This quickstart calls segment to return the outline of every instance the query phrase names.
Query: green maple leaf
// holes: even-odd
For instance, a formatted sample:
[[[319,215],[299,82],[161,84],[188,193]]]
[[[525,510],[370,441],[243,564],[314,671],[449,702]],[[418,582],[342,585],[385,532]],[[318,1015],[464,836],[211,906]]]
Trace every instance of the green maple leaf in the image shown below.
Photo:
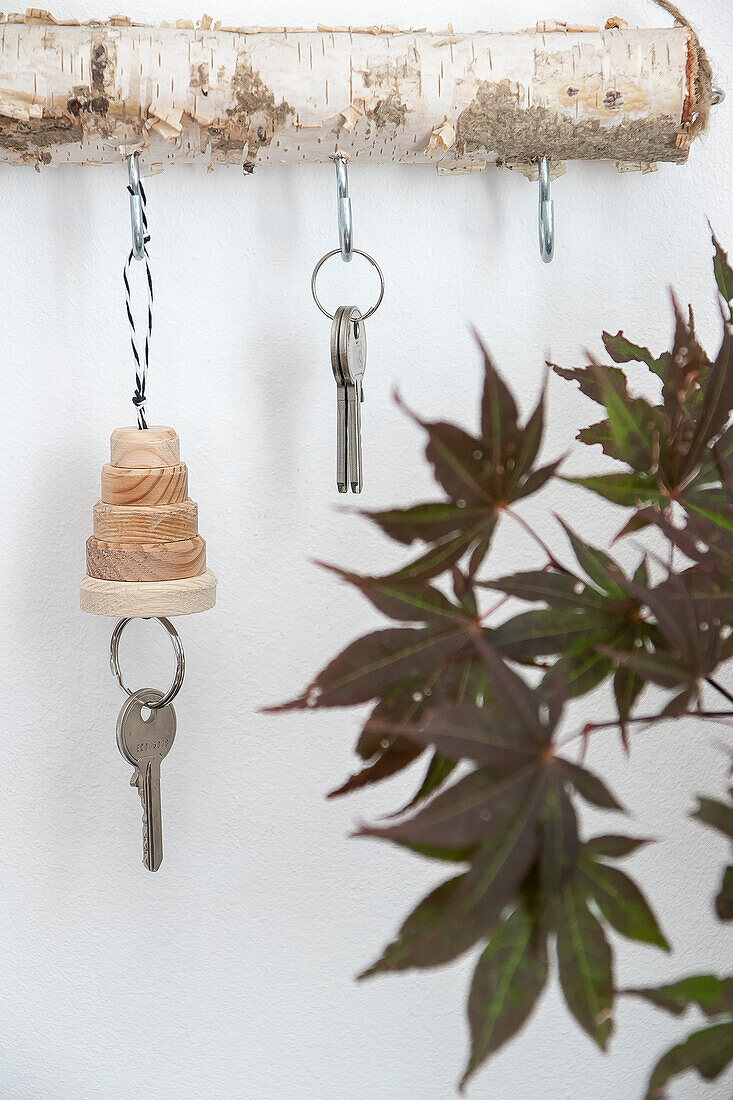
[[[647,1100],[663,1100],[666,1094],[666,1087],[670,1080],[682,1073],[694,1068],[705,1081],[715,1081],[733,1062],[733,1020],[727,1020],[694,1032],[684,1041],[670,1050],[659,1062],[653,1071],[648,1085]]]
[[[582,541],[567,524],[563,524],[577,561],[583,571],[582,577],[566,569],[562,572],[548,569],[523,573],[478,584],[529,602],[544,602],[546,609],[525,612],[509,620],[490,634],[490,641],[505,655],[515,660],[529,662],[537,658],[557,655],[559,659],[545,678],[546,689],[561,678],[571,698],[585,694],[613,675],[615,696],[622,727],[626,724],[645,683],[643,676],[626,668],[614,669],[614,660],[600,649],[632,651],[650,636],[649,626],[641,616],[642,601],[625,587],[625,577],[617,563],[603,551]],[[645,579],[645,566],[641,564],[639,578]]]
[[[509,915],[500,920],[478,962],[473,977],[468,1005],[468,1015],[471,1033],[471,1056],[460,1086],[462,1092],[475,1071],[493,1054],[503,1047],[527,1022],[547,982],[548,968],[546,941],[539,933],[532,912],[521,902]]]
[[[557,911],[557,949],[561,984],[568,1007],[580,1025],[602,1049],[606,1049],[613,1029],[612,1011],[614,998],[613,954],[602,924],[591,908],[592,904],[613,928],[624,936],[669,950],[651,908],[634,882],[608,862],[631,855],[648,840],[619,836],[600,836],[584,844],[581,850],[576,876],[566,883]]]
[[[707,1081],[716,1080],[733,1062],[733,978],[720,978],[710,974],[700,974],[654,988],[635,988],[624,990],[626,994],[638,997],[675,1016],[680,1016],[692,1006],[702,1011],[709,1021],[709,1025],[694,1032],[664,1055],[653,1069],[647,1088],[646,1100],[662,1100],[667,1095],[666,1088],[670,1081],[684,1072],[694,1070]]]
[[[697,810],[691,815],[697,820],[723,834],[733,845],[733,788],[729,793],[729,799],[727,803],[699,796]],[[733,921],[733,864],[726,866],[715,904],[717,915],[721,921]],[[733,997],[730,1010],[733,1011]]]
[[[622,809],[600,779],[587,770],[555,756],[552,735],[563,714],[561,704],[549,708],[479,635],[473,634],[472,643],[489,672],[494,704],[487,706],[442,707],[431,711],[422,724],[401,730],[404,735],[450,759],[470,761],[476,768],[440,793],[409,818],[385,825],[362,827],[359,833],[425,852],[460,852],[471,864],[458,883],[441,896],[441,904],[422,903],[404,925],[397,939],[365,974],[426,966],[464,952],[496,926],[504,907],[518,901],[533,875],[537,878],[544,915],[541,922],[545,937],[554,922],[552,913],[567,882],[575,876],[580,848],[576,816],[569,798],[572,790],[608,809]]]
[[[570,478],[571,483],[580,485],[623,507],[666,509],[671,501],[679,501],[687,508],[709,508],[716,503],[715,488],[721,473],[710,464],[733,407],[733,332],[727,323],[719,355],[712,363],[698,341],[692,309],[686,317],[673,297],[676,326],[673,350],[656,359],[648,349],[630,343],[621,332],[615,337],[604,334],[605,346],[616,363],[641,362],[662,380],[661,404],[653,405],[647,399],[631,397],[625,375],[617,366],[607,367],[591,361],[590,367],[568,370],[555,366],[558,375],[577,382],[585,395],[605,407],[607,418],[580,432],[579,441],[589,445],[599,444],[607,455],[630,466],[629,472]],[[715,269],[724,309],[724,319],[730,322],[730,292],[731,270],[717,240]]]
[[[713,514],[701,515],[696,510],[687,514],[684,527],[675,526],[667,517],[652,511],[643,512],[642,516],[650,523],[659,527],[671,544],[679,548],[698,567],[693,571],[686,571],[684,575],[689,579],[696,578],[696,592],[702,593],[705,589],[701,578],[708,578],[712,583],[709,587],[709,596],[726,601],[730,598],[733,585],[733,507],[728,506]]]
[[[634,362],[645,364],[655,374],[664,380],[670,365],[671,354],[667,351],[658,357],[654,356],[648,348],[637,345],[627,339],[622,331],[614,336],[604,331],[602,338],[605,348],[615,363],[626,364]]]
[[[728,1013],[733,1013],[733,977],[721,979],[711,974],[701,974],[657,987],[633,988],[623,990],[625,994],[636,996],[676,1016],[682,1015],[692,1006],[699,1008],[709,1019]]]
[[[600,859],[596,859],[586,849],[581,862],[581,876],[588,894],[597,905],[603,915],[616,931],[627,938],[655,945],[668,952],[670,948],[648,903],[639,889],[629,876]]]
[[[728,308],[728,320],[733,319],[733,271],[729,263],[727,255],[713,232],[713,242],[715,250],[714,267],[717,285],[723,302]]]
[[[332,793],[332,798],[389,778],[411,765],[424,751],[402,734],[402,728],[418,721],[430,707],[485,697],[487,675],[468,645],[466,627],[475,625],[478,614],[470,585],[464,576],[454,578],[460,594],[455,603],[426,581],[401,580],[395,577],[367,577],[328,566],[324,567],[358,589],[380,612],[404,625],[371,633],[355,641],[329,663],[300,696],[281,706],[266,708],[266,712],[353,706],[377,700],[359,739],[356,752],[367,765]],[[425,797],[449,776],[451,768],[444,766],[436,778],[437,760],[432,771],[427,777],[418,798]]]
[[[697,588],[694,573],[677,574],[670,572],[665,582],[653,588],[625,578],[624,585],[654,617],[652,644],[621,652],[606,646],[598,646],[614,663],[647,681],[678,692],[662,715],[683,714],[698,697],[701,683],[708,679],[728,654],[723,635],[725,627],[718,613],[712,593]]]
[[[403,509],[364,513],[389,536],[406,546],[421,541],[431,548],[395,575],[401,579],[430,579],[469,555],[469,577],[474,577],[486,557],[501,509],[538,491],[556,474],[559,461],[537,468],[536,463],[544,432],[545,402],[544,390],[525,427],[521,427],[515,399],[493,364],[487,350],[479,342],[484,358],[484,380],[479,435],[473,435],[452,423],[424,421],[413,413],[408,413],[427,434],[426,456],[447,499]]]
[[[614,999],[612,950],[601,923],[588,907],[585,891],[574,881],[564,889],[558,919],[557,951],[560,981],[567,1005],[579,1024],[602,1049],[606,1049],[613,1030],[612,1008]]]

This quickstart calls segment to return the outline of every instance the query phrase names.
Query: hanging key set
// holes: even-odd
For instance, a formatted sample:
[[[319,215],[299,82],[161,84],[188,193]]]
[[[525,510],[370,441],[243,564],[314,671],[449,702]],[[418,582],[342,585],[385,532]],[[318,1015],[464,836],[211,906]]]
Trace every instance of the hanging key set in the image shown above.
[[[314,300],[320,311],[332,321],[331,338],[331,366],[337,389],[337,426],[336,481],[339,493],[361,493],[363,488],[362,447],[362,404],[364,400],[363,380],[366,366],[366,320],[374,314],[382,302],[385,288],[384,276],[379,265],[371,255],[353,247],[353,218],[348,183],[347,157],[340,153],[334,156],[337,180],[337,206],[340,247],[327,253],[318,261],[312,275],[311,289]],[[354,306],[340,306],[333,315],[324,307],[317,293],[317,278],[322,267],[329,259],[340,254],[342,262],[350,262],[354,254],[362,256],[375,268],[380,281],[380,291],[376,303],[364,313]]]
[[[94,530],[86,545],[87,574],[81,582],[80,605],[88,613],[119,617],[110,641],[110,667],[127,697],[117,721],[117,745],[124,759],[134,768],[130,784],[138,790],[142,806],[143,834],[143,864],[150,871],[157,871],[163,859],[160,766],[174,743],[177,723],[173,702],[185,681],[185,656],[181,638],[169,618],[208,610],[215,605],[217,579],[206,565],[206,544],[198,532],[198,506],[188,495],[188,468],[181,460],[179,437],[172,427],[149,427],[146,419],[147,383],[153,310],[153,286],[149,263],[146,197],[140,178],[137,152],[128,157],[132,245],[123,273],[136,383],[133,400],[138,426],[118,429],[111,434],[110,461],[102,467],[101,498],[94,508]],[[176,672],[169,690],[164,693],[148,687],[133,691],[123,681],[119,658],[119,645],[125,627],[134,618],[157,619],[171,638],[176,659]],[[131,270],[140,270],[143,263],[147,304],[144,341],[139,345],[131,292]]]
[[[86,545],[87,573],[81,584],[80,605],[85,612],[118,617],[110,642],[110,668],[127,697],[117,720],[117,744],[121,754],[134,770],[129,784],[137,789],[142,806],[144,867],[153,872],[160,868],[163,859],[161,785],[161,765],[175,741],[177,721],[173,703],[183,684],[186,668],[182,641],[170,618],[208,610],[215,605],[217,580],[206,563],[206,545],[198,530],[198,506],[188,495],[188,468],[181,460],[179,437],[171,427],[149,427],[146,414],[147,388],[154,299],[148,249],[149,239],[145,193],[140,177],[139,153],[127,155],[132,246],[122,271],[135,372],[134,406],[138,425],[115,430],[111,437],[109,462],[102,467],[101,497],[94,509],[94,530]],[[310,284],[319,309],[331,320],[331,365],[337,388],[337,485],[340,493],[363,491],[362,426],[363,381],[366,363],[366,321],[380,306],[385,288],[383,273],[373,257],[353,247],[352,215],[345,155],[337,154],[335,158],[340,247],[326,254],[317,264]],[[125,628],[134,618],[157,619],[172,640],[177,668],[170,688],[164,693],[148,686],[132,691],[122,677],[118,648]],[[380,278],[378,301],[363,314],[356,306],[341,306],[331,315],[320,302],[315,284],[323,263],[339,254],[347,264],[355,253],[369,260]],[[144,286],[147,296],[144,337],[141,341],[133,308],[131,271],[144,270]]]

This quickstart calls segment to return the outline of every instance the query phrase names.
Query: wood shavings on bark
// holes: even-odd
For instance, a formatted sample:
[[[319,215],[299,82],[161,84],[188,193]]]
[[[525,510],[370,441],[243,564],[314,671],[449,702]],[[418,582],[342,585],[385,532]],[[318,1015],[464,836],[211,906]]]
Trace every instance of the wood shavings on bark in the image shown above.
[[[538,33],[546,34],[551,33],[598,33],[600,30],[599,26],[571,24],[554,20],[538,21],[535,28]]]
[[[539,166],[537,162],[532,163],[509,160],[497,161],[497,167],[507,170],[521,173],[531,182],[539,182]],[[567,164],[562,161],[550,161],[550,181],[553,182],[563,176],[567,173]]]
[[[359,109],[355,105],[351,104],[340,112],[340,116],[343,121],[343,129],[349,132],[354,130],[360,118],[363,117],[363,110]]]
[[[437,152],[450,150],[455,143],[456,137],[456,131],[450,119],[446,118],[441,126],[433,130],[428,143],[426,155],[433,157]]]
[[[182,124],[183,110],[179,108],[173,108],[156,103],[151,105],[149,111],[150,117],[147,123],[153,130],[167,141],[178,139],[182,132]]]
[[[487,161],[485,157],[477,155],[457,157],[452,151],[437,161],[436,166],[437,173],[441,175],[458,174],[466,174],[485,170],[487,166]]]
[[[41,119],[43,115],[44,98],[29,93],[12,91],[0,88],[0,116],[5,118],[28,122],[32,119]]]
[[[630,163],[618,162],[616,166],[619,173],[623,174],[626,173],[640,172],[643,174],[650,174],[658,171],[658,165],[650,162]]]

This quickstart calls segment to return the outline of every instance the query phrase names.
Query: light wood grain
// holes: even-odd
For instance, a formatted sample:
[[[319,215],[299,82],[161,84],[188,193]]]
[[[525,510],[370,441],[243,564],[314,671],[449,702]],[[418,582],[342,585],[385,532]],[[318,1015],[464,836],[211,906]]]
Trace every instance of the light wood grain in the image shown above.
[[[182,580],[162,582],[143,582],[137,583],[101,580],[87,576],[81,581],[80,596],[80,606],[83,611],[92,614],[116,617],[152,617],[159,616],[174,617],[202,612],[214,608],[216,601],[217,579],[211,570],[207,570],[199,576]]]
[[[133,427],[117,428],[112,434],[110,442],[110,461],[112,466],[132,469],[170,467],[180,464],[180,441],[174,429],[170,427],[150,427],[144,430]]]
[[[105,464],[102,469],[101,486],[101,498],[104,503],[127,506],[135,505],[154,506],[161,504],[183,503],[188,497],[188,474],[186,464],[181,464],[153,469],[146,468],[128,469],[116,467],[110,464]]]
[[[206,569],[206,543],[200,536],[176,542],[127,545],[99,541],[93,536],[87,540],[87,574],[98,579],[132,582],[146,582],[184,579],[204,573]]]
[[[141,544],[155,542],[171,542],[189,539],[198,534],[198,505],[189,499],[179,504],[161,505],[152,507],[111,505],[99,500],[94,509],[94,537],[103,542],[130,544]]]

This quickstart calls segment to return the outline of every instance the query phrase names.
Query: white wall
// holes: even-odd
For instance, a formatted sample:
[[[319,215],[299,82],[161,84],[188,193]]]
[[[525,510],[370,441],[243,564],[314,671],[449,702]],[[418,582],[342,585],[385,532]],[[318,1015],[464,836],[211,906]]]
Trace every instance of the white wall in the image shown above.
[[[340,646],[381,621],[361,600],[309,564],[318,557],[361,571],[384,571],[400,559],[365,522],[343,512],[332,484],[334,386],[328,356],[329,327],[310,301],[309,282],[313,262],[335,243],[334,178],[328,168],[269,169],[245,179],[238,170],[172,169],[148,183],[156,309],[149,406],[152,419],[178,428],[221,594],[216,611],[179,622],[190,666],[178,704],[179,737],[163,769],[165,865],[155,878],[140,867],[138,802],[113,736],[121,695],[106,666],[111,621],[80,614],[77,589],[110,430],[130,421],[131,371],[120,271],[130,239],[124,169],[28,171],[0,165],[0,300],[3,306],[0,736],[4,768],[0,823],[0,1095],[11,1100],[189,1100],[444,1100],[451,1097],[468,1045],[463,1009],[470,965],[354,985],[352,975],[375,957],[410,907],[442,871],[380,843],[347,839],[353,823],[395,808],[417,781],[416,773],[349,800],[327,804],[323,794],[351,771],[359,715],[348,713],[263,717],[257,707],[293,695]],[[608,164],[574,165],[555,187],[559,253],[548,269],[537,258],[535,187],[501,172],[440,179],[432,169],[352,168],[356,243],[378,256],[389,284],[383,307],[370,323],[364,433],[368,508],[427,499],[433,490],[421,456],[421,437],[391,401],[395,385],[423,414],[475,421],[480,371],[468,324],[478,324],[526,410],[538,392],[546,354],[573,366],[608,326],[663,347],[671,332],[668,284],[697,305],[700,327],[711,344],[719,337],[706,216],[732,250],[733,98],[684,168],[664,167],[655,176],[620,175]],[[590,754],[635,814],[630,827],[664,841],[633,861],[677,950],[673,957],[618,941],[620,983],[660,981],[701,969],[730,969],[730,938],[714,923],[710,902],[726,845],[687,818],[695,792],[721,793],[725,786],[724,730],[681,724],[637,736],[630,764],[610,734]],[[635,1004],[621,1004],[612,1053],[603,1058],[568,1017],[553,986],[528,1030],[477,1078],[469,1095],[497,1100],[623,1100],[640,1096],[649,1066],[687,1027]],[[214,14],[236,24],[374,23],[515,29],[552,16],[590,23],[618,13],[649,26],[669,23],[647,3],[504,3],[344,0],[219,2]],[[523,508],[559,550],[564,545],[548,514],[553,508],[599,539],[611,533],[619,515],[577,490],[558,488]],[[162,631],[138,622],[122,646],[130,681],[168,681],[171,660]],[[733,69],[733,17],[717,0],[688,0],[724,86]],[[567,448],[592,410],[567,384],[552,386],[548,456]],[[520,532],[504,529],[491,564],[496,573],[536,563],[535,548]],[[153,22],[187,14],[176,0],[126,6],[132,17]],[[732,1080],[706,1088],[692,1075],[671,1090],[675,1098],[730,1097]],[[106,16],[105,6],[56,0],[57,17]],[[590,469],[599,459],[576,450],[568,469]],[[334,273],[354,280],[345,296],[364,296],[357,271]],[[579,706],[579,723],[605,704],[604,698]]]

